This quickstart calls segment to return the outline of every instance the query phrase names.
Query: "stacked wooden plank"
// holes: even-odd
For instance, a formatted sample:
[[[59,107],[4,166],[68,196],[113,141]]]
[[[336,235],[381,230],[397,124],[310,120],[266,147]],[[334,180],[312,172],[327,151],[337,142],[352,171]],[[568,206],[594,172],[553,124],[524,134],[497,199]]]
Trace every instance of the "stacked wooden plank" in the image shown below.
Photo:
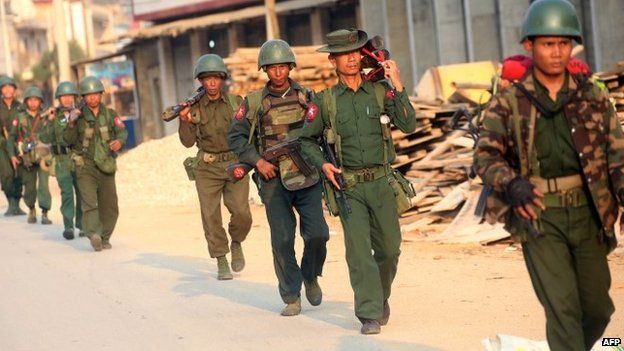
[[[319,91],[333,85],[337,82],[337,77],[335,71],[327,58],[327,54],[316,52],[317,46],[292,47],[296,57],[296,66],[289,76],[303,86]],[[232,83],[230,87],[230,92],[244,96],[250,92],[261,88],[266,84],[267,80],[266,73],[258,69],[258,58],[259,48],[239,48],[224,60],[230,73]]]
[[[621,122],[624,124],[624,61],[620,61],[612,70],[606,72],[602,72],[597,74],[600,79],[604,82],[610,93],[611,98],[615,101],[616,111]]]

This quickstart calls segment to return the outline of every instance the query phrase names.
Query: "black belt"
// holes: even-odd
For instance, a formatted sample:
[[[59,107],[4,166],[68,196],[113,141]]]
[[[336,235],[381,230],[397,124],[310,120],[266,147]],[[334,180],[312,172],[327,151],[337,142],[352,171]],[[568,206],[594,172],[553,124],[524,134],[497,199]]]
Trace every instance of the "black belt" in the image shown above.
[[[65,155],[69,154],[71,150],[70,147],[58,145],[54,145],[50,148],[52,148],[52,153],[55,155]]]

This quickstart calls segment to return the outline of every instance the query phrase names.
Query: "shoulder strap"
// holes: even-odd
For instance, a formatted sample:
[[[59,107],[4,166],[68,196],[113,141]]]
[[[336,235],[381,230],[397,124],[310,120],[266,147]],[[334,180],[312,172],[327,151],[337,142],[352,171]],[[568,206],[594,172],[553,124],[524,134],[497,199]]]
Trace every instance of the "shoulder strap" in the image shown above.
[[[228,92],[227,97],[228,101],[234,113],[236,112],[239,106],[237,99],[237,96],[233,94],[229,94]]]
[[[534,153],[535,129],[537,114],[537,108],[535,104],[531,103],[531,110],[529,118],[529,132],[528,139],[526,142],[526,155],[525,152],[525,144],[522,132],[522,117],[519,111],[516,89],[509,89],[508,98],[512,111],[512,119],[515,141],[520,162],[520,172],[523,177],[527,177],[531,175],[531,172],[536,172],[533,175],[539,176],[539,169],[535,151]]]
[[[337,122],[336,120],[337,116],[336,97],[334,93],[333,87],[329,87],[322,92],[322,104],[321,108],[324,115],[328,116],[329,125],[329,129],[324,132],[330,134],[331,134],[334,141],[334,148],[338,158],[341,165],[343,162],[341,148],[341,139],[337,132],[336,126]]]
[[[258,122],[262,99],[262,90],[257,90],[247,95],[248,109],[247,113],[247,117],[250,121],[251,125],[250,131],[249,133],[248,144],[252,144],[253,138]]]
[[[375,93],[376,99],[378,104],[381,111],[384,111],[384,101],[386,94],[386,90],[384,86],[380,83],[374,83]]]

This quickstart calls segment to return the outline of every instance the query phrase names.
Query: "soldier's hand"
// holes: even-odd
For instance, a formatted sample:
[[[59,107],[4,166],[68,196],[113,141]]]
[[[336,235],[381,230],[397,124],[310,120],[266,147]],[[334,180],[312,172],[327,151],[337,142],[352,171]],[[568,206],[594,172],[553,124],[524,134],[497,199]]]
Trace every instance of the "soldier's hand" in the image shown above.
[[[114,140],[109,143],[109,147],[111,151],[116,152],[120,150],[121,148],[121,142],[118,140]]]
[[[15,168],[15,171],[20,163],[19,159],[15,156],[12,156],[11,158],[11,162],[14,170]]]
[[[48,111],[48,120],[50,121],[54,120],[56,116],[55,113],[55,109],[52,107],[50,107]]]
[[[394,60],[387,60],[382,63],[382,67],[384,68],[384,74],[386,78],[390,80],[394,88],[398,91],[403,91],[404,87],[400,77],[400,72],[398,66]]]
[[[190,109],[190,105],[187,105],[189,104],[185,102],[181,102],[180,104],[186,106],[185,108],[180,111],[179,115],[181,120],[187,123],[191,123]]]
[[[543,210],[546,209],[542,201],[543,195],[537,188],[526,179],[520,176],[518,176],[507,184],[506,194],[510,203],[517,215],[524,219],[537,220],[538,217],[532,206],[535,206]]]
[[[340,169],[335,167],[332,163],[327,162],[322,165],[322,170],[328,180],[334,185],[336,189],[341,189],[336,180],[335,175],[337,173],[343,173]]]
[[[276,166],[262,158],[255,164],[256,168],[260,173],[266,180],[269,180],[276,177],[278,168]]]

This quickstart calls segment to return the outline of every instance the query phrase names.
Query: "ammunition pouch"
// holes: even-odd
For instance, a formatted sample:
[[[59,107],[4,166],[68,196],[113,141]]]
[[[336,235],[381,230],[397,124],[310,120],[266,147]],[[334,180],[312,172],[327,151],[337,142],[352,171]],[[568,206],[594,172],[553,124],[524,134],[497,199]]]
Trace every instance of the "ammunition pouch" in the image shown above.
[[[194,157],[190,157],[186,158],[183,162],[183,165],[187,174],[189,180],[191,181],[195,181],[194,168],[198,165],[199,161],[200,160],[198,156]]]
[[[76,154],[75,153],[71,155],[71,159],[72,159],[74,165],[74,169],[77,168],[83,167],[85,163],[84,158],[82,155]]]
[[[390,173],[388,177],[389,183],[395,193],[395,198],[397,206],[397,211],[399,215],[405,212],[410,209],[413,205],[411,200],[416,194],[415,190],[411,182],[405,178],[402,173],[393,169],[388,170]]]
[[[116,159],[109,148],[108,144],[102,140],[97,142],[95,146],[95,150],[93,159],[95,164],[98,169],[104,173],[109,174],[115,173],[116,169]]]

